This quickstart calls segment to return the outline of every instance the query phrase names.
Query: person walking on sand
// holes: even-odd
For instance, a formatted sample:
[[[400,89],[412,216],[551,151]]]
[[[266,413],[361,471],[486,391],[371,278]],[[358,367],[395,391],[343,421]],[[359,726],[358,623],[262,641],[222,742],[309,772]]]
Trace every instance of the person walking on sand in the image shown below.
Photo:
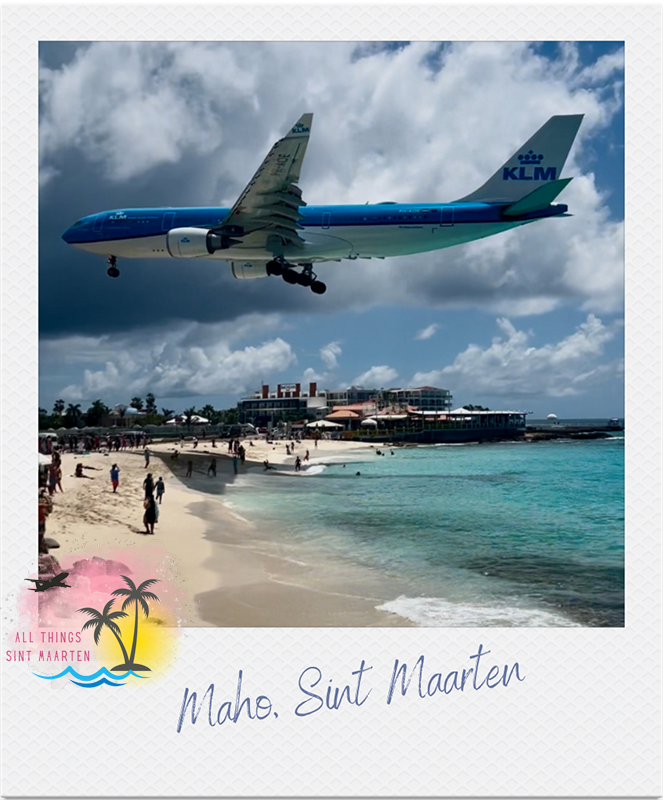
[[[298,455],[295,461],[295,471],[297,472],[301,471],[301,459]]]
[[[113,488],[113,493],[115,493],[119,485],[119,476],[120,470],[117,464],[113,464],[110,471],[110,477]]]
[[[145,467],[143,468],[148,468],[150,461],[150,453],[149,449],[145,446],[144,453],[145,463]]]
[[[143,518],[143,522],[146,534],[150,534],[154,535],[154,526],[156,521],[157,515],[156,503],[154,497],[150,494],[144,501],[145,512]]]
[[[159,504],[161,504],[163,495],[165,491],[165,484],[162,477],[159,477],[155,487],[156,495],[157,500]]]
[[[307,449],[305,453],[304,460],[304,461],[308,461],[309,459],[309,450]]]
[[[190,460],[189,460],[187,465],[187,469],[186,476],[187,478],[192,476],[193,464],[194,463]]]
[[[217,463],[216,458],[213,458],[209,466],[207,471],[207,475],[209,476],[211,472],[214,477],[216,477],[217,471]]]
[[[149,472],[146,478],[143,483],[143,487],[145,491],[145,500],[149,497],[153,496],[154,490],[154,483],[151,472],[150,474]]]

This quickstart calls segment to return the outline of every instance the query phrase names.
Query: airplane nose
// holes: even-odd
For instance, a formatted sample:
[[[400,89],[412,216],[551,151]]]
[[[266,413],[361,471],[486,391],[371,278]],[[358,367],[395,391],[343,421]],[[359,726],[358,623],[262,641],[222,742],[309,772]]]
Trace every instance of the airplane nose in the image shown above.
[[[66,243],[70,244],[73,243],[74,239],[74,235],[72,227],[70,227],[62,234],[62,238]]]

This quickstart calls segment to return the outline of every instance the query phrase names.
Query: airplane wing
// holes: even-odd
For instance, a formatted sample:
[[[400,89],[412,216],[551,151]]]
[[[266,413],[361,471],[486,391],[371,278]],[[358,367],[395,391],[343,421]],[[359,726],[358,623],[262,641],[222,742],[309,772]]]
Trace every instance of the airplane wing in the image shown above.
[[[234,237],[241,237],[244,241],[250,236],[251,244],[266,243],[274,236],[282,244],[304,244],[298,233],[299,207],[307,205],[302,198],[302,192],[296,184],[299,179],[302,165],[309,138],[313,115],[308,113],[302,116],[285,137],[276,142],[251,180],[227,216],[214,231]]]

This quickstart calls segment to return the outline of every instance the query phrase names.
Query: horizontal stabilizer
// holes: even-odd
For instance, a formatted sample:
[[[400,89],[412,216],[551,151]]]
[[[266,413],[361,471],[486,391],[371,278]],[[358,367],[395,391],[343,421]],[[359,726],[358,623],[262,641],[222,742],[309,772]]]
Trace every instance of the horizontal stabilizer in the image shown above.
[[[570,182],[572,178],[551,181],[541,186],[530,193],[514,204],[510,206],[501,213],[506,217],[519,216],[547,208]]]

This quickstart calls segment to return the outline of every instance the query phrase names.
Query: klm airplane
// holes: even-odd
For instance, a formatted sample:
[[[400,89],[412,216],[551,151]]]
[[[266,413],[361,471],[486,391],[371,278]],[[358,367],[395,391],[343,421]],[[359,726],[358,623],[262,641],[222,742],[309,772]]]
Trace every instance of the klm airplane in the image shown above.
[[[567,215],[567,205],[552,203],[572,178],[559,178],[583,115],[552,116],[482,187],[456,201],[446,203],[306,206],[298,183],[312,125],[312,114],[304,114],[283,138],[276,142],[232,208],[124,208],[85,216],[67,229],[61,238],[78,249],[107,256],[109,277],[119,277],[118,258],[210,259],[229,262],[235,279],[248,279],[281,276],[287,283],[310,287],[315,294],[324,294],[326,287],[312,270],[317,263],[347,259],[383,258],[427,252],[465,243],[550,217]]]

